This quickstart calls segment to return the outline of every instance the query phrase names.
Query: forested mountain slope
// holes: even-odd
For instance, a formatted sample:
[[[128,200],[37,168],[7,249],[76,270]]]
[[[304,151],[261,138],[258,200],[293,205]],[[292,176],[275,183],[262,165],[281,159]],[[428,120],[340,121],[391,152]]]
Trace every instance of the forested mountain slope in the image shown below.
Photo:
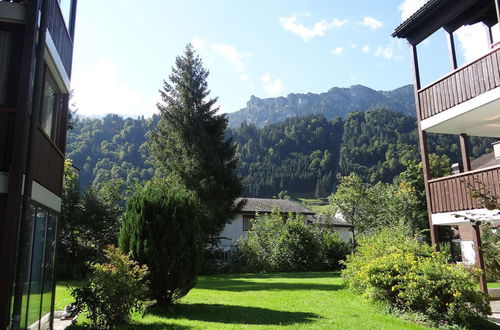
[[[400,112],[378,109],[369,111],[349,113],[344,120],[339,117],[329,120],[319,114],[293,118],[260,128],[253,124],[243,124],[236,128],[228,129],[227,134],[238,144],[237,155],[239,162],[238,172],[242,177],[246,196],[271,197],[284,190],[293,195],[306,195],[322,197],[329,195],[335,187],[337,174],[344,175],[355,172],[371,183],[380,181],[389,182],[403,170],[403,161],[411,159],[419,160],[415,118]],[[74,129],[69,132],[67,155],[80,170],[81,183],[83,188],[119,177],[128,183],[145,180],[151,177],[154,171],[148,160],[146,144],[147,134],[154,126],[159,117],[150,118],[124,119],[115,115],[109,115],[101,119],[76,120]],[[429,135],[430,152],[448,155],[453,163],[459,161],[458,137],[443,135]],[[472,138],[472,156],[478,156],[490,150],[492,139]]]

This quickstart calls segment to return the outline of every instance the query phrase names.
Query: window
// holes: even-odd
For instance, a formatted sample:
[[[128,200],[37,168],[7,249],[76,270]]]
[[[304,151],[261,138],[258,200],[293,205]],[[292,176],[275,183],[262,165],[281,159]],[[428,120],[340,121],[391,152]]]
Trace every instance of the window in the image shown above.
[[[12,33],[8,31],[0,31],[0,105],[3,105],[7,104],[7,86],[8,76],[10,64],[10,56],[12,45]]]
[[[22,296],[14,299],[22,299],[21,304],[20,328],[28,328],[33,325],[50,312],[52,300],[55,243],[56,237],[57,214],[41,205],[31,204],[29,219],[27,226],[27,239],[24,246],[26,250],[25,269],[25,277]]]
[[[55,123],[56,118],[59,113],[59,109],[61,105],[61,94],[51,74],[46,70],[44,86],[43,91],[43,100],[41,112],[40,117],[40,125],[44,132],[55,141],[57,139],[56,135],[57,131]]]
[[[243,215],[243,231],[248,231],[252,229],[252,226],[251,219],[255,218],[255,216],[249,215]]]

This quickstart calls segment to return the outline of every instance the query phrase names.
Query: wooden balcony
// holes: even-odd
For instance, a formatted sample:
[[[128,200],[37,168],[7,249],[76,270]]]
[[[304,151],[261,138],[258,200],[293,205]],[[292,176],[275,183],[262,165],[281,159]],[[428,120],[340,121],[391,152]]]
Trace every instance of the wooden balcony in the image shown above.
[[[69,33],[59,4],[57,0],[49,0],[48,5],[48,19],[47,26],[61,60],[69,78],[71,75],[72,62],[73,46],[73,42],[71,37]]]
[[[455,70],[449,74],[435,82],[419,90],[418,95],[420,107],[420,119],[423,120],[445,111],[477,96],[500,86],[500,47],[496,47],[495,49],[475,61]]]
[[[38,128],[34,146],[35,160],[33,171],[33,176],[34,180],[55,194],[59,196],[61,195],[62,189],[64,165],[64,156],[57,147],[43,131],[41,128]]]
[[[472,198],[469,185],[481,191],[486,187],[490,192],[496,196],[500,196],[500,166],[485,168],[449,176],[430,180],[429,181],[431,208],[432,213],[454,212],[482,208],[478,203],[476,199]]]

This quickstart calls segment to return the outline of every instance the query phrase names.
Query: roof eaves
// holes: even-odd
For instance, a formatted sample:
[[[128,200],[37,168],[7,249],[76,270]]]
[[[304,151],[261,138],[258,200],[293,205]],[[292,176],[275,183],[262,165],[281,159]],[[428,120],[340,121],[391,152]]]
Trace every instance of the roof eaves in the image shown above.
[[[428,15],[430,10],[437,6],[442,0],[430,0],[426,3],[419,9],[407,19],[397,27],[391,36],[394,37],[403,38],[406,31],[418,21],[422,20],[426,16]]]

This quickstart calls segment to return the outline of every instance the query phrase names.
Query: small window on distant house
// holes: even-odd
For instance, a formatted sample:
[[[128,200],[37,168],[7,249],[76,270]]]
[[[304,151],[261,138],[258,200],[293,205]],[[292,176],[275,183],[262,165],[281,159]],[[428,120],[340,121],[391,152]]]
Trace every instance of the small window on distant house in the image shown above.
[[[40,126],[48,136],[54,138],[55,131],[54,126],[55,119],[57,115],[59,107],[61,103],[60,101],[61,95],[53,78],[51,74],[47,71],[46,71],[44,87],[43,96],[43,102],[40,117]]]
[[[255,216],[245,215],[243,217],[243,231],[249,231],[253,228],[252,227],[251,219],[255,218]]]

